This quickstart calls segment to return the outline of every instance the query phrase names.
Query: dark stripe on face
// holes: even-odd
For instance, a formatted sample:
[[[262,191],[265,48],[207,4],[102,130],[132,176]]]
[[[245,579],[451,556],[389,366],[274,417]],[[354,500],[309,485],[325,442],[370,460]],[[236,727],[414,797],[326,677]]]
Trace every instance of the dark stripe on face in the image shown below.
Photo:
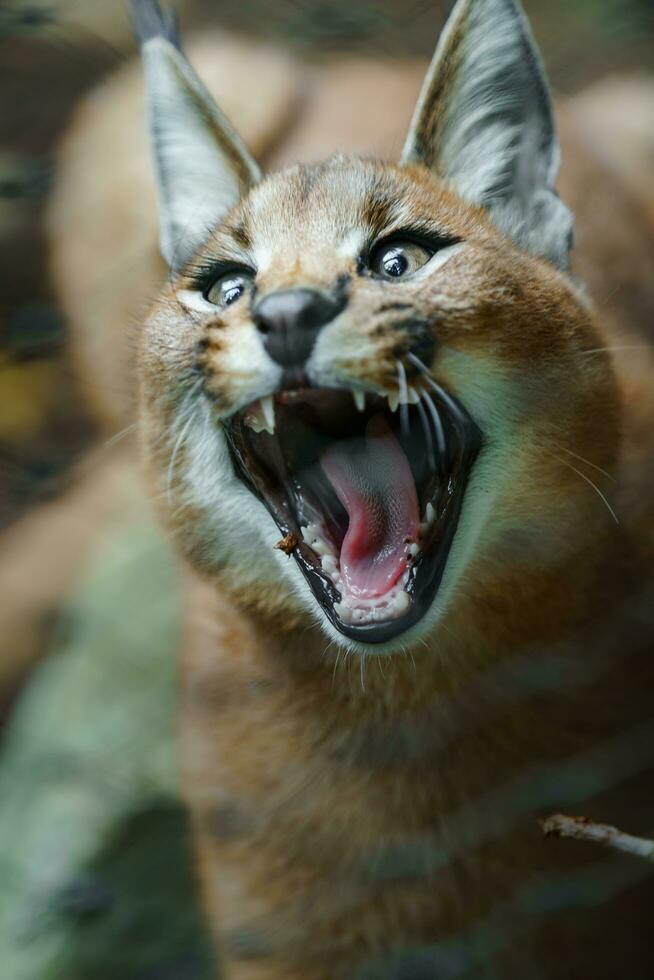
[[[396,196],[385,185],[384,180],[379,180],[367,195],[363,203],[361,213],[361,221],[370,232],[372,240],[376,237],[393,222],[397,205]]]
[[[247,220],[243,215],[229,231],[232,237],[239,246],[245,250],[250,250],[252,246],[252,239],[249,227],[248,226]]]

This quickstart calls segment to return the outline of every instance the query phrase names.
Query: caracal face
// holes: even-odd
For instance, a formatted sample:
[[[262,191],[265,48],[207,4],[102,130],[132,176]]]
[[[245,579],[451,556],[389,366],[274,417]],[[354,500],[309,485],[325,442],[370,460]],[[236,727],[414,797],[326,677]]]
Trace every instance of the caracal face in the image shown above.
[[[505,187],[508,156],[520,142],[496,132],[497,114],[489,113],[489,131],[477,121],[462,134],[443,122],[467,81],[444,95],[436,80],[442,51],[431,69],[403,159],[399,166],[343,157],[262,177],[215,106],[215,129],[207,134],[199,117],[178,139],[196,146],[195,169],[179,176],[179,195],[169,191],[181,154],[164,161],[162,247],[172,267],[171,282],[145,326],[140,347],[146,450],[161,493],[165,516],[190,560],[238,600],[280,613],[291,622],[317,622],[337,645],[367,653],[393,653],[434,635],[463,602],[483,604],[503,577],[551,576],[590,551],[607,522],[607,511],[589,505],[588,488],[573,465],[580,455],[610,469],[617,449],[617,397],[608,360],[585,354],[601,345],[585,298],[568,274],[569,216],[550,187],[558,164],[548,107],[540,103],[542,140],[525,139],[526,153],[547,158],[527,188]],[[171,39],[143,34],[150,85],[158,84],[190,114],[205,94]],[[465,73],[473,71],[460,37],[480,27],[470,11],[490,4],[458,3],[449,37]],[[178,119],[161,97],[153,102],[155,132]],[[518,32],[526,29],[515,3],[500,5]],[[441,148],[425,154],[425,131],[440,132]],[[211,175],[196,188],[206,164]]]

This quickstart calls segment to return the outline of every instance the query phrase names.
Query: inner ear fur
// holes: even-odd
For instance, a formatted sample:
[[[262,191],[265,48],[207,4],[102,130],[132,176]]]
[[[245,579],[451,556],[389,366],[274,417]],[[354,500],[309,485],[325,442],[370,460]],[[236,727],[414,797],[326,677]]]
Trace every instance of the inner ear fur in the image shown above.
[[[207,238],[215,226],[261,176],[259,169],[243,142],[207,91],[182,52],[174,16],[162,8],[157,0],[131,0],[132,18],[144,65],[151,144],[157,181],[160,217],[160,245],[163,256],[175,272],[184,267]]]
[[[560,155],[550,94],[542,62],[526,17],[517,0],[458,0],[441,36],[419,98],[402,156],[403,163],[421,163],[449,183],[465,200],[486,207],[496,225],[524,249],[567,270],[572,239],[572,215],[556,195],[555,184],[559,169]]]

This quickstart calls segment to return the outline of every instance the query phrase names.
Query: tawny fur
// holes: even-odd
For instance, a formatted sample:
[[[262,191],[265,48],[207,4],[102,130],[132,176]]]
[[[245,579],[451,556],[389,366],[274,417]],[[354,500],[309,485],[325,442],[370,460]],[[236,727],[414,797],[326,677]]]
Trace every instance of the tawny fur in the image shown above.
[[[362,660],[334,649],[284,578],[285,555],[272,549],[279,535],[271,521],[269,554],[257,540],[217,552],[207,546],[212,515],[185,492],[189,447],[174,428],[178,406],[171,395],[181,374],[199,365],[220,413],[236,406],[248,379],[224,368],[249,327],[243,309],[189,322],[167,286],[137,340],[142,396],[139,420],[154,496],[188,563],[188,622],[182,662],[180,734],[185,793],[193,820],[205,908],[227,980],[310,980],[458,976],[442,948],[442,961],[419,959],[424,946],[466,935],[482,922],[493,923],[503,941],[490,957],[500,978],[641,976],[646,934],[643,904],[606,903],[604,913],[577,912],[570,920],[530,914],[526,891],[568,857],[540,838],[536,817],[557,802],[554,765],[581,759],[592,770],[632,776],[628,761],[611,756],[611,737],[626,739],[625,759],[652,762],[637,735],[650,716],[653,531],[651,494],[654,405],[648,309],[654,236],[635,187],[595,158],[572,101],[564,107],[563,189],[577,214],[580,270],[600,300],[596,313],[563,274],[521,253],[494,229],[481,210],[466,205],[424,170],[338,159],[317,169],[275,175],[234,213],[219,237],[245,225],[253,239],[265,234],[283,194],[287,233],[264,286],[332,282],[339,274],[353,277],[347,326],[370,356],[347,358],[346,338],[334,336],[332,367],[339,375],[385,384],[403,340],[375,310],[380,298],[334,247],[341,225],[358,207],[363,220],[374,221],[365,204],[372,190],[416,214],[437,220],[469,243],[437,276],[403,298],[437,317],[439,345],[431,368],[438,379],[483,417],[491,445],[511,444],[479,478],[476,494],[501,470],[492,523],[434,632],[404,655]],[[113,285],[103,305],[98,349],[109,354],[125,326],[121,273],[107,266],[106,255],[122,257],[132,229],[115,222],[105,202],[115,171],[85,186],[77,208],[68,212],[75,175],[110,137],[107,115],[131,112],[141,82],[127,75],[104,109],[87,107],[66,152],[53,212],[56,270],[62,297],[78,327],[98,300],[82,294],[75,270],[79,253]],[[313,157],[331,149],[348,150],[347,131],[330,127],[329,90],[319,90],[299,117],[291,145],[308,129]],[[638,833],[654,812],[634,782],[595,799],[601,818]],[[129,302],[134,310],[156,273],[154,213],[141,228],[130,277]],[[397,136],[405,130],[419,79],[415,69],[351,63],[347,71],[383,79],[397,96],[396,78],[410,79],[397,110]],[[552,689],[531,682],[529,669],[555,660],[563,681]],[[102,376],[107,359],[92,352],[106,413],[125,413]],[[120,206],[128,215],[141,192],[141,180],[124,179]],[[369,137],[370,151],[391,151],[395,136],[381,127]],[[354,117],[364,103],[355,87],[339,110]],[[607,493],[621,522],[619,528],[587,479]],[[402,949],[414,957],[390,972]],[[521,779],[531,787],[526,805],[520,802]]]

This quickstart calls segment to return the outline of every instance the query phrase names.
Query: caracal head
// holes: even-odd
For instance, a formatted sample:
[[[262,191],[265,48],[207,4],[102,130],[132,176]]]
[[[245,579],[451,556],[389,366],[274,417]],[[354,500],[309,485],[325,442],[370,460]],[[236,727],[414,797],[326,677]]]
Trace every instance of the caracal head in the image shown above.
[[[146,453],[167,521],[189,559],[238,602],[257,608],[286,626],[314,621],[340,646],[367,653],[391,653],[453,629],[501,633],[535,607],[561,616],[571,590],[551,586],[577,575],[613,518],[591,486],[616,459],[617,399],[609,362],[587,353],[600,346],[586,301],[568,273],[572,218],[554,191],[559,155],[547,85],[526,19],[516,0],[459,0],[442,35],[423,88],[400,163],[393,164],[341,157],[264,176],[184,58],[172,23],[153,0],[133,0],[135,22],[142,47],[161,214],[161,248],[171,268],[170,282],[145,324],[139,350]]]

